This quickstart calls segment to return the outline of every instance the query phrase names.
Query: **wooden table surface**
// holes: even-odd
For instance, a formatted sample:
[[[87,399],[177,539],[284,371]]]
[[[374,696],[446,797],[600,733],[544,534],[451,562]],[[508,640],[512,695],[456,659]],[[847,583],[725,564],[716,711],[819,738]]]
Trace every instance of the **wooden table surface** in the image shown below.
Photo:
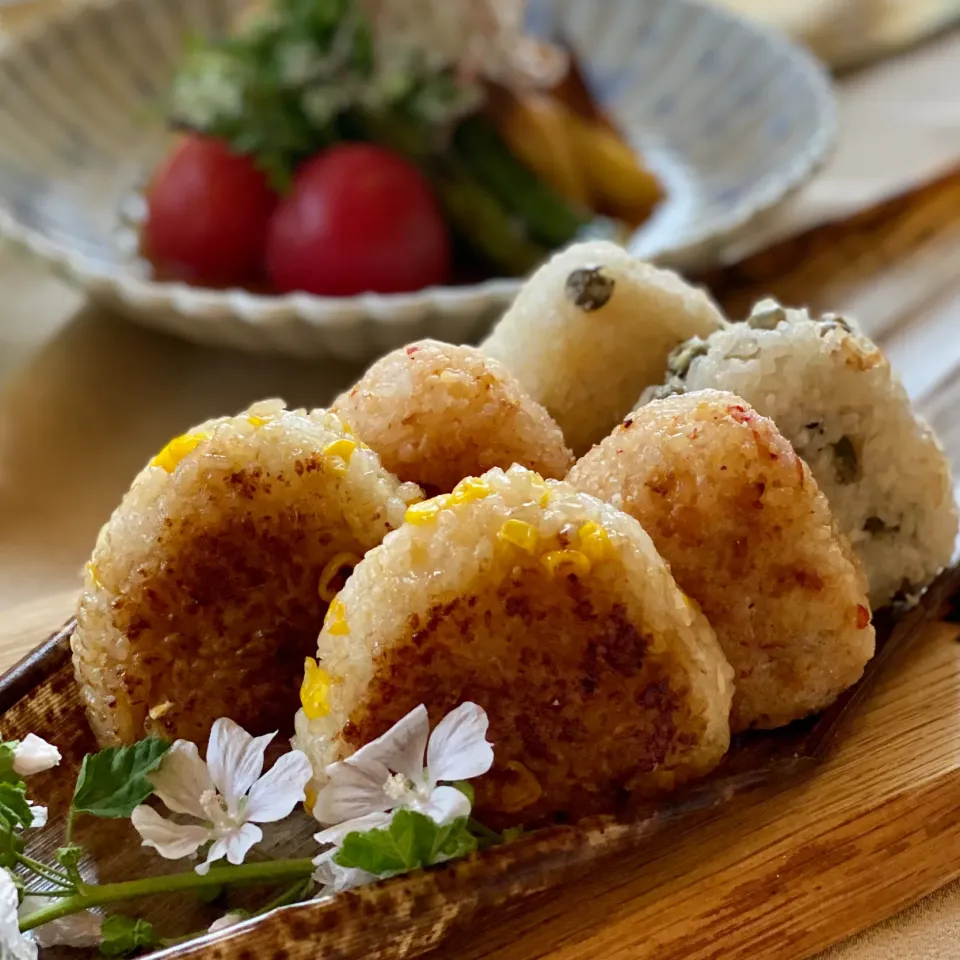
[[[139,328],[83,304],[81,297],[9,251],[0,252],[0,608],[9,611],[0,623],[0,669],[13,662],[69,614],[82,566],[99,528],[145,460],[171,436],[208,417],[234,411],[260,397],[281,396],[293,405],[321,405],[360,373],[356,366],[243,355],[190,345]],[[906,202],[881,207],[851,226],[815,231],[802,246],[789,245],[750,261],[737,277],[720,279],[719,294],[733,311],[769,289],[790,301],[853,314],[887,352],[921,410],[942,437],[957,467],[960,462],[960,173],[943,175],[960,161],[960,101],[955,93],[960,36],[956,32],[842,81],[840,104],[845,132],[836,156],[817,182],[756,231],[755,246],[831,218],[841,218],[897,190],[939,177],[939,182]],[[949,889],[931,905],[830,954],[838,959],[959,957],[960,891]]]

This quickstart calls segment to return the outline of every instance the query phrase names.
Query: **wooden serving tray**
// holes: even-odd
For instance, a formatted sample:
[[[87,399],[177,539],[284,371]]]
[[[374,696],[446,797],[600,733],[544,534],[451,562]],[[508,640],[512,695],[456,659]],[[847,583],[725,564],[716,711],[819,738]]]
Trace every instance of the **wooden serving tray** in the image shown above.
[[[622,818],[544,829],[461,862],[388,881],[335,899],[289,907],[230,931],[156,954],[180,960],[251,960],[258,957],[366,960],[420,956],[432,950],[463,960],[492,956],[520,960],[627,956],[671,960],[720,957],[764,960],[797,960],[857,932],[960,875],[960,629],[946,620],[960,591],[960,569],[953,569],[933,584],[920,606],[900,618],[878,617],[878,652],[863,682],[818,720],[742,740],[732,748],[729,760],[709,782],[655,810],[639,809]],[[3,736],[20,737],[32,731],[58,744],[65,758],[59,769],[31,780],[32,791],[51,807],[51,825],[33,835],[27,852],[46,859],[61,842],[62,819],[82,755],[95,748],[83,715],[69,660],[69,625],[0,679]],[[94,854],[85,869],[105,881],[171,870],[171,866],[143,848],[126,821],[84,821],[77,836]],[[171,934],[201,928],[222,912],[173,895],[145,906],[146,916]],[[315,826],[305,817],[272,843],[274,855],[304,854]]]

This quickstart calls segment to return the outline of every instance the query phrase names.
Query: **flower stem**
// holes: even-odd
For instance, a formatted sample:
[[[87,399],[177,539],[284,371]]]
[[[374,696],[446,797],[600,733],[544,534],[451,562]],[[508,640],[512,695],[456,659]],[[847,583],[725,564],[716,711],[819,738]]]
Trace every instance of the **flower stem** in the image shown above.
[[[292,859],[225,867],[212,867],[206,875],[191,872],[102,885],[87,885],[82,892],[30,914],[21,921],[20,930],[25,932],[49,922],[90,908],[156,893],[184,891],[227,885],[249,885],[297,880],[303,881],[313,874],[315,868],[311,859]]]
[[[45,864],[23,854],[17,853],[18,861],[44,880],[55,884],[63,889],[72,890],[74,885],[67,876],[54,866]]]

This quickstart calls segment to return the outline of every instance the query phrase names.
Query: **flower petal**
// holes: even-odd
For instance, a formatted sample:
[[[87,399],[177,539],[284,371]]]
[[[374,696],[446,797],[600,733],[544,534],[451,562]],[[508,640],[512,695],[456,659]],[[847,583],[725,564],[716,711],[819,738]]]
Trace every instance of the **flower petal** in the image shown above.
[[[5,869],[0,869],[0,956],[5,960],[36,960],[38,953],[37,943],[20,933],[18,912],[19,892],[9,872]]]
[[[394,805],[394,801],[385,793],[384,788],[390,773],[386,767],[374,760],[359,767],[342,762],[327,765],[326,772],[330,779],[319,792],[313,810],[313,815],[321,824],[335,824],[386,810]]]
[[[248,918],[245,915],[240,913],[230,912],[214,921],[208,928],[208,933],[215,933],[230,928]]]
[[[432,782],[466,779],[482,775],[490,769],[494,758],[492,746],[486,739],[489,722],[485,710],[474,703],[466,702],[447,715],[436,727],[430,737],[427,755],[427,765]]]
[[[469,816],[471,809],[470,801],[461,791],[453,787],[441,786],[433,790],[428,801],[419,807],[421,812],[432,819],[435,823],[443,825],[460,818]]]
[[[207,874],[212,863],[226,857],[231,864],[238,865],[242,863],[247,853],[254,845],[262,839],[262,830],[254,824],[246,823],[238,829],[230,830],[219,837],[209,849],[205,862],[196,867],[196,872],[201,875]]]
[[[318,844],[324,845],[329,844],[340,845],[348,834],[354,832],[362,832],[381,827],[391,822],[392,816],[385,812],[377,812],[361,817],[345,821],[320,832],[316,834],[314,838]],[[317,865],[323,858],[333,853],[326,851],[313,861]]]
[[[361,767],[373,763],[384,766],[393,772],[402,774],[418,784],[423,781],[424,759],[429,731],[429,720],[426,707],[421,703],[381,736],[367,744],[342,762],[351,766]]]
[[[148,775],[148,780],[153,784],[155,793],[171,811],[194,816],[205,821],[207,817],[199,799],[203,792],[215,789],[206,764],[199,756],[197,745],[184,740],[177,740],[163,757],[158,769]]]
[[[169,859],[178,859],[193,855],[212,835],[212,831],[205,826],[190,824],[178,824],[163,817],[150,807],[142,804],[134,809],[130,819],[142,839],[143,846],[152,847],[163,857]]]
[[[305,786],[312,776],[312,767],[306,755],[297,749],[280,757],[270,770],[254,784],[250,790],[245,815],[249,821],[262,823],[280,820],[288,816],[297,804],[305,799]]]
[[[330,855],[316,861],[318,867],[313,876],[314,880],[319,884],[321,888],[313,899],[322,899],[359,886],[373,882],[379,879],[376,875],[357,868],[345,868],[331,860],[335,851],[330,851]]]
[[[275,733],[255,738],[228,717],[216,720],[212,728],[207,753],[207,763],[214,785],[226,801],[229,814],[235,817],[239,801],[253,785],[262,773],[266,747],[276,735]]]
[[[103,917],[88,911],[78,913],[49,922],[35,929],[32,933],[33,939],[42,948],[61,946],[88,948],[100,945]],[[58,901],[53,898],[38,896],[29,896],[24,898],[19,911],[21,918]]]
[[[51,769],[60,763],[61,755],[57,747],[33,733],[29,733],[17,746],[14,751],[13,768],[15,772],[21,776],[28,776]]]
[[[30,803],[29,808],[33,818],[30,826],[35,829],[39,829],[45,826],[48,820],[48,811],[47,806],[37,805]]]

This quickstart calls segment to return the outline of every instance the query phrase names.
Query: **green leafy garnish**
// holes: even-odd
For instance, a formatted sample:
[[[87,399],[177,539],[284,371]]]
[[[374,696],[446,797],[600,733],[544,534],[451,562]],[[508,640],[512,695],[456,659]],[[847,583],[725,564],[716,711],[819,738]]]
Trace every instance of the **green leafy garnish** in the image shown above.
[[[0,815],[12,826],[26,828],[31,827],[33,820],[33,815],[25,794],[25,785],[22,781],[16,784],[8,782],[0,783]]]
[[[156,769],[170,745],[167,741],[156,738],[148,738],[131,746],[110,748],[85,757],[77,782],[70,813],[85,813],[96,817],[115,819],[129,817],[135,807],[147,799],[154,789],[146,775]]]
[[[418,812],[404,809],[395,813],[389,826],[347,835],[333,861],[343,867],[361,869],[379,876],[389,876],[467,855],[477,849],[478,841],[468,830],[468,818],[460,818],[447,825],[438,825],[430,818]]]
[[[101,932],[102,940],[99,948],[102,955],[108,957],[121,957],[135,952],[140,949],[157,946],[161,943],[151,924],[146,920],[124,916],[110,916],[104,920]]]

